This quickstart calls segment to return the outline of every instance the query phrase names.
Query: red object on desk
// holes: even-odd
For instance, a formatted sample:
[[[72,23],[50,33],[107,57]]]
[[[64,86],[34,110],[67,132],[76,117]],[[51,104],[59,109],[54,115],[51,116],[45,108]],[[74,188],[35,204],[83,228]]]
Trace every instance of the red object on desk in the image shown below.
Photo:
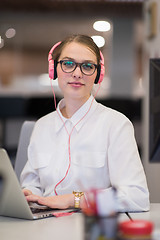
[[[133,237],[147,237],[144,239],[149,239],[150,235],[151,236],[153,229],[153,223],[149,221],[143,220],[134,220],[132,221],[128,220],[130,221],[125,221],[120,223],[119,226],[119,232],[123,239],[134,239]],[[142,238],[138,238],[140,239]]]
[[[71,212],[59,212],[53,213],[53,216],[57,217],[68,216],[73,214],[74,212],[75,211]]]

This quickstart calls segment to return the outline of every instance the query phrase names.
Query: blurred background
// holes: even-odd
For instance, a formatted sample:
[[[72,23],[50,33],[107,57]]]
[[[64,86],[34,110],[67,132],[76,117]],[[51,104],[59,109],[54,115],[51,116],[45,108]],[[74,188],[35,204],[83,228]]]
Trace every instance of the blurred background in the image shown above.
[[[98,101],[123,113],[131,120],[135,128],[135,135],[138,145],[139,152],[145,169],[151,194],[151,198],[152,202],[160,201],[160,195],[156,189],[152,186],[157,184],[157,179],[160,169],[159,163],[151,163],[148,156],[148,149],[149,79],[149,58],[159,57],[160,53],[159,40],[160,36],[159,19],[160,4],[159,1],[147,0],[59,0],[13,0],[1,0],[0,5],[0,147],[4,147],[8,152],[13,164],[15,159],[21,126],[25,120],[35,120],[48,113],[54,110],[54,105],[53,96],[48,75],[48,53],[52,46],[69,34],[75,34],[77,33],[91,35],[99,47],[100,47],[105,59],[106,74],[97,98]],[[61,99],[62,95],[55,80],[54,87],[56,93],[57,101]],[[100,20],[100,27],[98,24]]]

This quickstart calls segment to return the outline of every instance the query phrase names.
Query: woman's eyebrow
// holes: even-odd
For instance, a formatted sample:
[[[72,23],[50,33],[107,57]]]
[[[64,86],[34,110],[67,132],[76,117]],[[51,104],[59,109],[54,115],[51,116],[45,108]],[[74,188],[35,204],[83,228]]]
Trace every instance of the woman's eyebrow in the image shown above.
[[[70,60],[74,61],[76,60],[70,57],[64,57],[61,59],[65,60],[63,59]]]
[[[76,62],[77,62],[74,58],[68,57],[63,57],[62,60],[66,60],[64,59],[69,60]],[[93,60],[85,60],[81,61],[81,63],[91,63],[95,64]]]

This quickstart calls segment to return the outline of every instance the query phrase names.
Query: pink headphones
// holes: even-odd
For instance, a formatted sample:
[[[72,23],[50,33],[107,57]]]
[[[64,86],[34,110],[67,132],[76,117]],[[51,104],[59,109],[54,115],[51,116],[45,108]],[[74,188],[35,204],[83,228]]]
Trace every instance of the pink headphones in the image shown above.
[[[52,58],[52,54],[55,48],[59,46],[61,42],[56,43],[54,46],[53,46],[49,52],[48,56],[49,68],[49,78],[54,80],[55,79],[57,78],[57,62]],[[104,62],[104,58],[102,52],[100,51],[101,62],[99,66],[98,66],[96,79],[95,80],[95,84],[99,83],[100,84],[103,80],[105,72]]]

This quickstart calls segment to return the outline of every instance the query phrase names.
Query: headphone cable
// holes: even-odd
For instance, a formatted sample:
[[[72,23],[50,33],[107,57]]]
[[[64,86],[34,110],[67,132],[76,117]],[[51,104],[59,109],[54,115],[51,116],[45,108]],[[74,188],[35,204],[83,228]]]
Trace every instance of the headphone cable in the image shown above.
[[[79,123],[80,122],[84,119],[89,112],[96,97],[99,91],[101,84],[100,82],[98,88],[96,91],[95,95],[93,95],[93,98],[89,107],[87,111],[82,117],[73,127],[70,133],[68,131],[66,125],[57,108],[56,98],[55,93],[52,82],[52,79],[50,78],[51,87],[54,98],[54,103],[56,111],[61,120],[62,121],[66,131],[69,137],[68,142],[68,146],[69,160],[69,164],[66,172],[63,178],[55,185],[54,189],[55,195],[59,195],[58,194],[56,189],[58,185],[64,181],[68,174],[69,170],[71,166],[71,147],[70,149],[71,136],[74,129]]]

